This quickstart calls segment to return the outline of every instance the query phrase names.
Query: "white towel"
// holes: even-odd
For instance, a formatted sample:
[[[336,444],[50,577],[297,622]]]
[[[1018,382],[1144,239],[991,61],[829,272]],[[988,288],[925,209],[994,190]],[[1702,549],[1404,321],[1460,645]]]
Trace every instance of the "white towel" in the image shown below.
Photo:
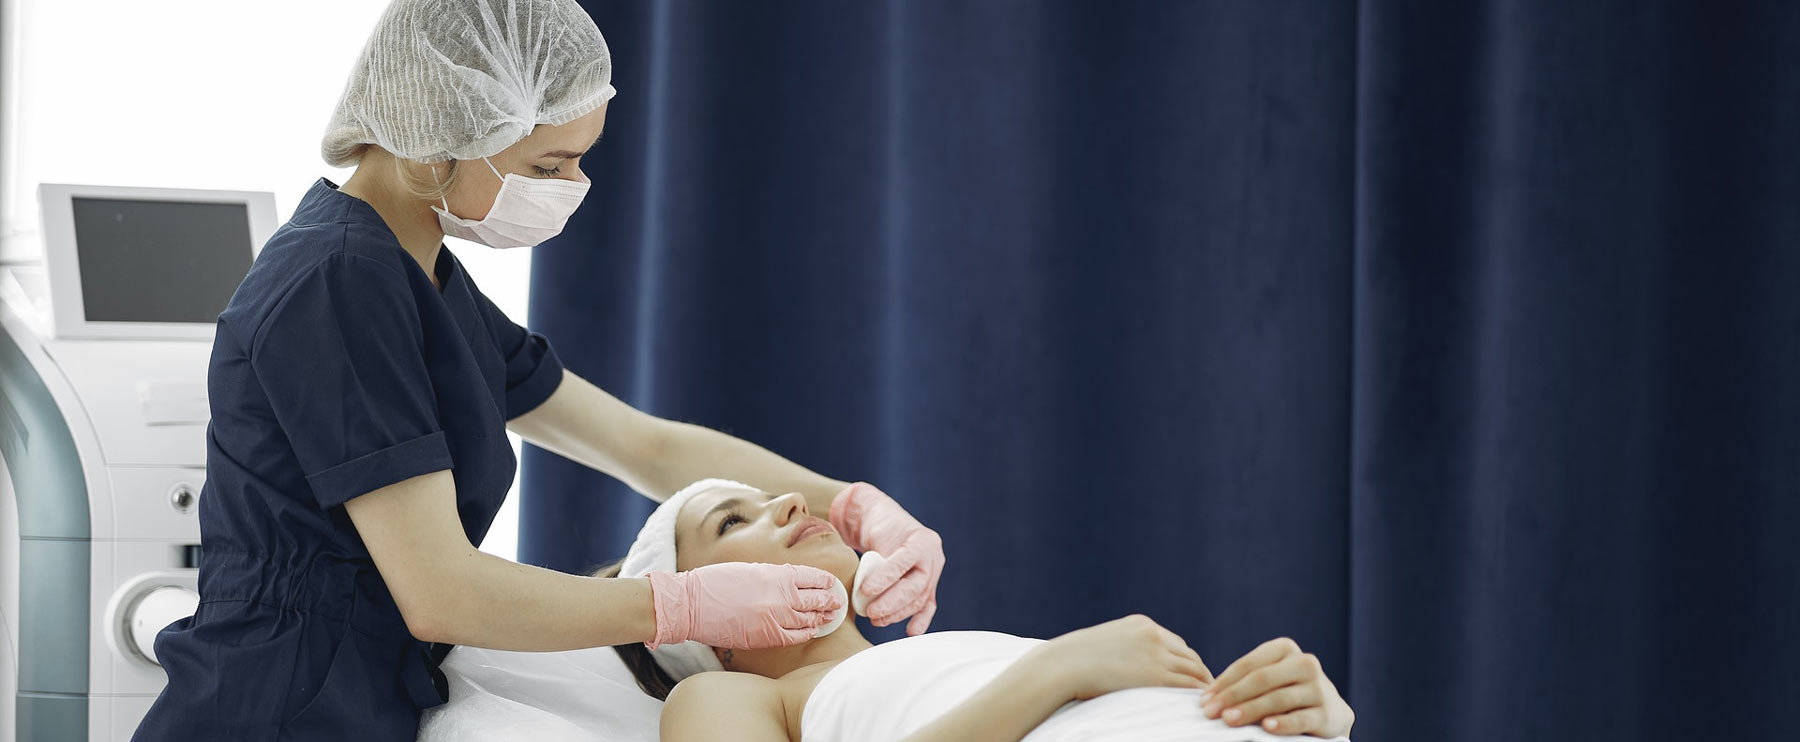
[[[817,685],[802,711],[802,742],[878,742],[898,740],[938,718],[975,693],[1042,640],[984,631],[943,631],[899,639],[857,653],[829,671]],[[1320,742],[1318,738],[1269,734],[1258,727],[1230,727],[1221,721],[1206,718],[1200,709],[1199,688],[1138,688],[1109,693],[1090,700],[1068,702],[1030,732],[1021,742],[1269,742],[1277,740],[1306,740]]]

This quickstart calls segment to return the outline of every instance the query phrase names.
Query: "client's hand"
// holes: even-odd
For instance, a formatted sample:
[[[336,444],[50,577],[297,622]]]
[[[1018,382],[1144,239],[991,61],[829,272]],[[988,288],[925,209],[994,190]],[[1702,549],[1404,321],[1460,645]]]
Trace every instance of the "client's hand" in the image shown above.
[[[1061,635],[1033,649],[1026,657],[1040,663],[1045,672],[1059,674],[1072,698],[1084,700],[1117,690],[1153,686],[1198,688],[1213,681],[1213,676],[1196,652],[1180,637],[1139,613]]]
[[[822,569],[804,565],[727,562],[702,566],[682,573],[649,572],[656,623],[656,637],[645,644],[653,650],[661,645],[691,640],[719,648],[757,649],[798,644],[814,637],[814,628],[828,622],[834,612],[846,606],[831,588],[840,583],[837,577]]]
[[[1347,736],[1354,721],[1354,713],[1325,674],[1315,655],[1303,652],[1292,639],[1282,637],[1264,643],[1229,666],[1209,689],[1211,696],[1202,707],[1208,718],[1219,718],[1222,709],[1224,722],[1233,727],[1260,722],[1267,731],[1283,734],[1310,734],[1322,737]]]

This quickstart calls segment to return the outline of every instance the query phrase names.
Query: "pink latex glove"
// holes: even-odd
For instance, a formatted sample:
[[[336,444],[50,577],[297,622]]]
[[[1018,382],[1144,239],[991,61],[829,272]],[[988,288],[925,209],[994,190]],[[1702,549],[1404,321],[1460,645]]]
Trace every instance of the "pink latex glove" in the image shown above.
[[[912,616],[905,633],[910,636],[925,633],[937,608],[935,594],[945,559],[939,534],[921,524],[885,493],[867,482],[856,482],[834,496],[828,519],[848,545],[859,551],[876,551],[886,558],[886,563],[871,572],[855,587],[860,594],[873,599],[866,607],[872,625],[884,626]]]
[[[653,650],[661,645],[691,640],[719,648],[756,649],[794,645],[814,638],[814,628],[830,621],[834,612],[845,607],[832,589],[840,580],[825,570],[803,565],[726,562],[702,566],[689,571],[673,573],[653,571],[646,574],[652,587],[657,636],[646,645]]]

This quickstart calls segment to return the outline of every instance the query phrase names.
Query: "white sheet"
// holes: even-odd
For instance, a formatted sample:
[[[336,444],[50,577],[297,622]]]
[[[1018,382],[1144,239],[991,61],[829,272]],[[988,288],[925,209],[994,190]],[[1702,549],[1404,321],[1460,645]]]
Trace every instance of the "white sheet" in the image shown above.
[[[417,740],[427,742],[658,742],[662,702],[643,693],[616,652],[610,646],[560,652],[514,652],[459,646],[447,655],[441,667],[449,682],[449,702],[425,711]]]

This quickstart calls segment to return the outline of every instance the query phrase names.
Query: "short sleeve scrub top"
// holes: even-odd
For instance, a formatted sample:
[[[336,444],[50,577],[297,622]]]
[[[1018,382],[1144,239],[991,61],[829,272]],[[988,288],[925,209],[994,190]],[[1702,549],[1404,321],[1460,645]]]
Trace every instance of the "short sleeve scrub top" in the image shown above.
[[[514,478],[516,462],[503,424],[547,400],[562,379],[562,365],[546,339],[513,323],[481,293],[449,250],[440,248],[434,269],[441,293],[373,208],[322,177],[266,245],[218,319],[208,374],[211,416],[207,431],[207,475],[198,505],[202,536],[198,612],[161,630],[153,646],[169,681],[132,738],[136,740],[414,740],[422,710],[447,700],[436,662],[447,648],[414,639],[343,506],[349,499],[421,474],[452,470],[460,519],[471,543],[480,543]]]

